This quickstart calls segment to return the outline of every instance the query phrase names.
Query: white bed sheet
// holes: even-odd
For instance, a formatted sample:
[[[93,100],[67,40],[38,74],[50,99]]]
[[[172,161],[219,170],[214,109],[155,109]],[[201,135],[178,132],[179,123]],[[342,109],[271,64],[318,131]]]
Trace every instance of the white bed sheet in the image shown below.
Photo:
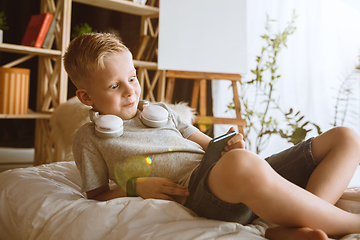
[[[84,193],[80,191],[81,178],[74,162],[61,162],[36,167],[22,168],[7,171],[0,174],[0,239],[102,239],[182,239],[264,239],[263,235],[267,226],[266,222],[260,219],[256,220],[252,224],[244,226],[240,224],[211,220],[198,217],[186,208],[174,202],[150,199],[146,200],[139,198],[124,198],[103,202],[86,199]],[[360,239],[360,234],[347,235],[343,239]]]

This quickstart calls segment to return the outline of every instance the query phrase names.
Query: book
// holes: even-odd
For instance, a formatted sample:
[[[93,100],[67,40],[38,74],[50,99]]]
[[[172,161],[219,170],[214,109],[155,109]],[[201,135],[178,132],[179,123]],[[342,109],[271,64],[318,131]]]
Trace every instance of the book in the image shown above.
[[[55,35],[56,26],[58,22],[58,21],[54,16],[50,26],[43,43],[42,46],[42,48],[49,49],[52,47],[53,39],[54,41]]]
[[[21,45],[27,46],[31,46],[39,48],[41,48],[52,21],[53,17],[53,15],[49,13],[42,13],[44,14],[40,14],[32,15],[31,17],[22,41]]]

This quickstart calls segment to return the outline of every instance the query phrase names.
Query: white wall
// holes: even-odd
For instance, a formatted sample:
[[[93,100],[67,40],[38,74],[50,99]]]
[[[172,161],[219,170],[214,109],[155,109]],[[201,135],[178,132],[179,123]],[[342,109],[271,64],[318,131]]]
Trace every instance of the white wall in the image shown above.
[[[281,105],[286,109],[291,107],[302,112],[307,119],[320,125],[324,131],[330,128],[334,118],[335,97],[341,81],[351,73],[359,63],[360,45],[360,15],[357,10],[339,0],[305,0],[301,1],[291,0],[253,0],[248,2],[247,11],[248,21],[248,72],[255,67],[255,58],[260,52],[263,42],[259,35],[264,34],[264,26],[267,12],[272,19],[278,20],[274,24],[274,31],[282,30],[291,19],[292,10],[295,9],[298,16],[295,22],[297,29],[293,35],[289,36],[287,47],[282,50],[278,61],[279,72],[282,76],[281,81],[277,86],[277,94],[275,98],[279,96]],[[357,116],[345,123],[360,134],[360,76],[357,72],[351,76],[357,81],[353,88],[353,97],[355,101],[349,111],[357,112]],[[273,137],[269,142],[267,149],[260,154],[266,156],[273,153],[292,145],[279,137]],[[217,116],[226,116],[225,110],[229,100],[222,101],[223,96],[228,96],[231,92],[212,93],[216,103],[214,111]],[[219,135],[227,130],[229,126],[216,127],[215,135]],[[243,77],[249,81],[253,76],[249,72]],[[317,135],[313,130],[307,137]],[[217,85],[213,85],[215,90],[221,88]],[[360,0],[352,2],[358,4]]]

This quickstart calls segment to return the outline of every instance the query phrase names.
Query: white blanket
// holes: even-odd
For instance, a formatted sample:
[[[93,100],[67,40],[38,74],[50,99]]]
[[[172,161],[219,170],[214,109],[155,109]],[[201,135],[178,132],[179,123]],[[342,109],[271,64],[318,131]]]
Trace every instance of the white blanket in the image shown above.
[[[266,239],[262,237],[268,224],[261,219],[255,220],[252,224],[245,226],[239,224],[205,219],[198,217],[193,213],[177,203],[161,200],[134,198],[122,198],[104,202],[86,199],[84,193],[80,191],[81,179],[74,162],[61,162],[41,166],[10,170],[0,174],[0,239],[95,239],[182,239]],[[359,192],[353,189],[346,201],[356,202],[359,211]],[[343,239],[360,239],[360,234],[347,235]]]

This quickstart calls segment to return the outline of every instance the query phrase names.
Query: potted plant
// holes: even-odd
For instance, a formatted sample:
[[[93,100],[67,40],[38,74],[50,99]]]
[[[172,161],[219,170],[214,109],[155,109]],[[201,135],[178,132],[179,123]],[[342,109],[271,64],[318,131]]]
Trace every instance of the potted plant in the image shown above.
[[[7,30],[8,28],[6,20],[6,17],[4,11],[1,11],[0,14],[0,43],[3,43],[3,30]]]
[[[77,25],[76,25],[73,30],[73,32],[71,36],[72,40],[73,39],[83,34],[88,33],[92,33],[97,32],[93,30],[93,29],[89,24],[85,23],[81,23]]]

